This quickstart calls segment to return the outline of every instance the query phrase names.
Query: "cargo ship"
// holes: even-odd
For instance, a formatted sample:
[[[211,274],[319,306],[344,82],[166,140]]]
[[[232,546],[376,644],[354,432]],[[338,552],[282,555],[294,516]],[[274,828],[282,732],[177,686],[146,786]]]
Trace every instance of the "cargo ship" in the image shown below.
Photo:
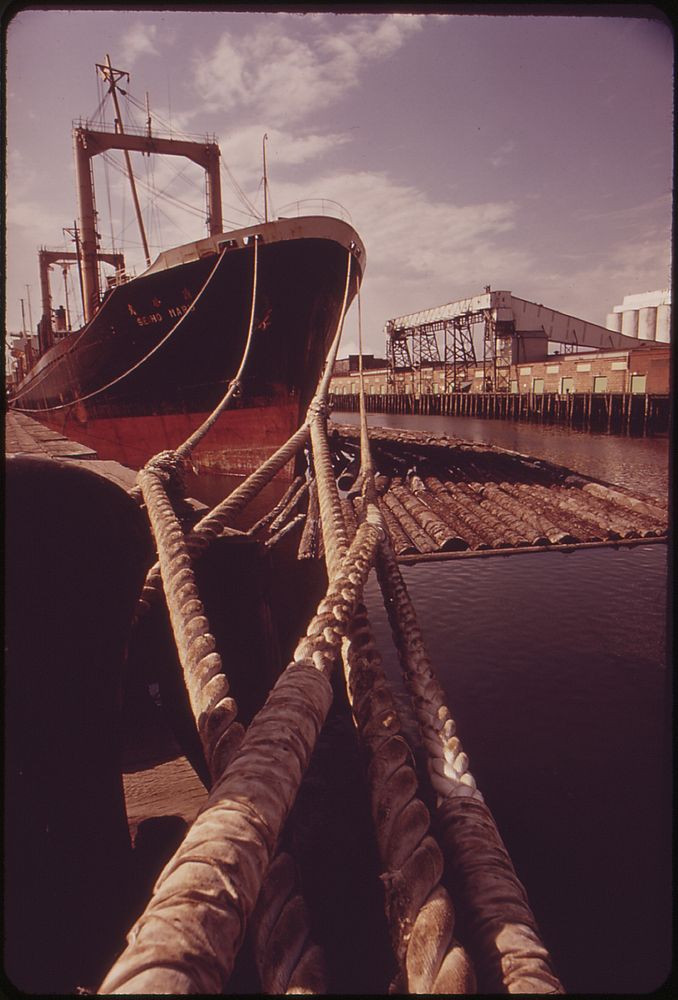
[[[227,232],[222,227],[218,145],[214,143],[193,142],[122,130],[115,84],[118,78],[109,60],[100,68],[117,103],[114,130],[94,129],[81,123],[73,128],[80,221],[77,248],[85,324],[78,331],[55,330],[47,272],[56,255],[45,257],[41,272],[43,311],[38,328],[40,356],[10,394],[8,405],[95,449],[101,459],[112,459],[136,470],[158,451],[179,447],[220,402],[239,368],[251,329],[251,342],[237,397],[192,455],[195,468],[242,475],[255,468],[298,427],[315,390],[330,345],[345,311],[358,292],[365,267],[365,249],[356,231],[345,219],[319,214],[275,218]],[[207,177],[209,236],[161,252],[140,275],[128,278],[120,267],[102,295],[98,263],[120,257],[100,252],[91,157],[111,149],[124,150],[136,207],[138,208],[128,151],[186,156],[204,167]]]

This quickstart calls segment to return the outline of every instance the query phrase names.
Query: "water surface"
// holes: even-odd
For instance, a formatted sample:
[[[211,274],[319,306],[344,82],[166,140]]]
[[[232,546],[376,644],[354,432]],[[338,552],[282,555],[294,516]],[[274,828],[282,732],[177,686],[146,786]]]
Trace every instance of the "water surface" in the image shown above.
[[[569,993],[643,993],[658,987],[669,972],[671,953],[671,874],[670,675],[667,651],[667,545],[652,545],[506,556],[407,565],[401,569],[417,611],[433,666],[445,690],[473,771],[523,882],[558,973]],[[669,447],[667,440],[619,438],[491,420],[370,415],[370,423],[443,433],[530,454],[660,499],[667,496]],[[378,586],[372,575],[365,593],[373,626],[389,677],[399,684],[400,672]],[[336,414],[338,422],[355,422],[355,414]]]

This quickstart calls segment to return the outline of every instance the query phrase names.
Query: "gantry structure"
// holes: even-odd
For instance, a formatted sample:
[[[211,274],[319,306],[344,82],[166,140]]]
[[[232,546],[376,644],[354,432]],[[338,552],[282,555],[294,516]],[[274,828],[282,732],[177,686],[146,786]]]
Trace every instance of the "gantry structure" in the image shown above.
[[[420,392],[431,391],[434,370],[443,368],[445,392],[460,391],[472,379],[471,370],[482,367],[484,391],[506,392],[510,390],[512,365],[546,359],[549,343],[561,344],[566,352],[582,347],[603,350],[625,349],[643,345],[643,341],[514,296],[511,291],[494,291],[486,285],[485,293],[389,320],[385,327],[389,371],[388,375],[389,389],[394,392],[403,391],[406,373],[414,373],[416,389]],[[473,333],[478,326],[482,326],[482,357],[478,360]]]

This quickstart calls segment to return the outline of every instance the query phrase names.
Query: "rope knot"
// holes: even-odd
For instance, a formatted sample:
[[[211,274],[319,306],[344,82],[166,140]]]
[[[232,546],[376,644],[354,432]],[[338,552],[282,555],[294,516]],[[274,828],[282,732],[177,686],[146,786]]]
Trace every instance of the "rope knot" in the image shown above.
[[[329,414],[329,409],[327,401],[320,398],[315,398],[310,404],[308,410],[308,416],[311,420],[315,418],[322,417],[327,418]]]
[[[191,464],[188,458],[173,450],[168,450],[157,453],[146,464],[143,471],[149,472],[157,476],[165,485],[167,493],[172,499],[184,499],[186,491],[185,476],[191,469]]]

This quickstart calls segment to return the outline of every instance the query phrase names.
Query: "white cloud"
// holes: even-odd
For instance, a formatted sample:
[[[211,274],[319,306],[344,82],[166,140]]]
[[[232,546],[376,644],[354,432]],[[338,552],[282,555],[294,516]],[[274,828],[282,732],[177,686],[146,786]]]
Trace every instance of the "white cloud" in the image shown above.
[[[277,170],[292,166],[297,167],[317,162],[340,146],[350,141],[349,134],[333,133],[319,134],[311,132],[307,133],[285,131],[267,126],[264,121],[231,131],[220,143],[223,161],[235,175],[240,183],[246,187],[256,186],[261,178],[263,154],[262,146],[264,133],[268,136],[266,149],[269,172],[274,183]]]
[[[275,16],[275,21],[268,20],[255,30],[240,38],[226,32],[219,38],[211,54],[202,54],[195,64],[195,85],[207,110],[244,108],[282,123],[298,120],[337,101],[360,84],[362,69],[366,62],[388,58],[404,44],[408,36],[423,25],[421,16],[391,15],[377,18],[369,15],[348,18],[334,14],[311,20],[292,18],[286,15],[281,19]],[[313,29],[302,38],[294,31],[301,26]]]
[[[144,24],[140,22],[135,22],[122,37],[122,52],[126,64],[131,65],[141,56],[158,55],[159,53],[156,43],[157,35],[157,26],[153,24]]]
[[[365,172],[327,174],[316,177],[313,186],[286,182],[271,184],[276,205],[312,197],[332,199],[344,206],[366,246],[367,268],[362,295],[363,331],[367,350],[383,353],[383,325],[391,317],[438,305],[480,291],[487,282],[497,287],[517,286],[519,277],[532,273],[536,263],[530,254],[511,245],[507,240],[515,225],[519,210],[513,203],[487,202],[469,205],[433,200],[417,188],[397,182],[385,173]],[[347,320],[346,339],[355,338],[356,307]]]
[[[508,140],[501,145],[493,156],[489,157],[489,161],[494,168],[497,168],[501,166],[506,162],[510,155],[516,148],[516,142],[513,140]]]

